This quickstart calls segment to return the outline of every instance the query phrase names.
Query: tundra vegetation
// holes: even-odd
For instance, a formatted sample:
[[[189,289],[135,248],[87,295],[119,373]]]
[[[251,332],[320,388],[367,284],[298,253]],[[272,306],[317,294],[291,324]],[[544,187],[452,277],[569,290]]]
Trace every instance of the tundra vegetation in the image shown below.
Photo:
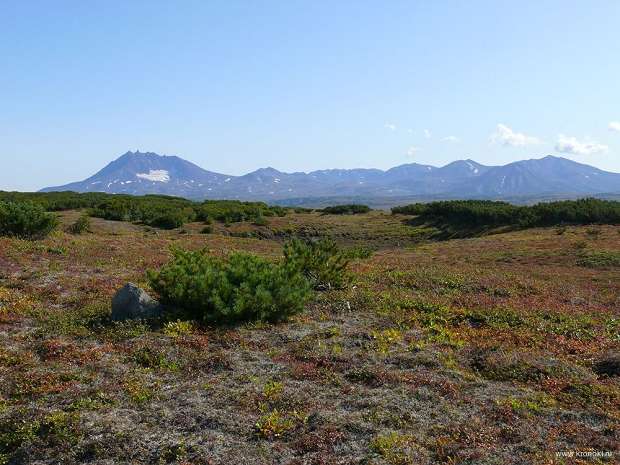
[[[367,205],[355,204],[347,204],[341,205],[329,206],[322,209],[323,214],[340,214],[338,215],[347,214],[360,214],[367,213],[371,210]]]
[[[559,451],[607,451],[616,456],[589,459],[585,463],[614,463],[620,443],[620,228],[617,219],[618,204],[590,200],[528,207],[458,202],[340,216],[243,202],[195,202],[160,196],[132,197],[73,193],[27,194],[0,193],[0,418],[0,463],[20,463],[335,464],[580,463],[556,456]],[[136,283],[167,305],[163,319],[111,322],[110,299],[128,281]],[[537,220],[515,221],[498,210],[528,208]],[[152,220],[163,213],[185,212],[181,226]],[[88,228],[73,228],[87,214]]]

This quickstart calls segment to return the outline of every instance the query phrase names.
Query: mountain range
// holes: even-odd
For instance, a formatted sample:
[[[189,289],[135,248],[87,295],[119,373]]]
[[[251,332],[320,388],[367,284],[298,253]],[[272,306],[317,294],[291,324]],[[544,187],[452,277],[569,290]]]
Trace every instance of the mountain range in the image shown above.
[[[557,198],[569,198],[602,194],[620,194],[620,174],[605,171],[561,157],[547,156],[543,158],[518,161],[501,166],[486,166],[469,159],[456,161],[441,167],[413,163],[401,165],[384,171],[377,169],[333,169],[304,172],[285,173],[270,167],[260,169],[241,176],[234,176],[208,171],[177,156],[164,156],[149,152],[143,153],[137,151],[124,154],[87,179],[65,185],[45,188],[41,191],[64,191],[120,193],[136,195],[151,194],[163,194],[195,199],[225,199],[260,200],[275,203],[306,203],[302,199],[343,198],[380,199],[381,203],[390,203],[389,199],[418,198],[475,198],[506,199],[542,197]]]

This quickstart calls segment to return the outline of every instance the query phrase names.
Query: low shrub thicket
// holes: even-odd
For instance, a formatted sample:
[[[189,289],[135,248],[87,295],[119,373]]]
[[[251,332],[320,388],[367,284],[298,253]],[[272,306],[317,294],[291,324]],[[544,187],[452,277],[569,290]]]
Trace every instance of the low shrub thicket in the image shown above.
[[[620,252],[614,251],[592,251],[590,252],[582,252],[577,261],[577,265],[592,268],[605,268],[620,267]]]
[[[57,211],[86,208],[91,208],[112,195],[109,194],[96,192],[86,193],[78,193],[69,191],[59,192],[8,192],[0,191],[0,201],[24,202],[28,201],[38,204],[47,211]]]
[[[192,202],[184,199],[164,196],[150,196],[134,197],[125,195],[110,196],[90,210],[90,215],[110,220],[140,222],[148,225],[165,229],[171,229],[179,227],[186,223],[195,219],[196,215]]]
[[[195,202],[183,198],[163,195],[155,195],[135,196],[123,194],[91,193],[59,192],[37,193],[0,192],[0,201],[11,202],[30,202],[38,205],[47,211],[56,211],[73,209],[88,208],[91,216],[110,220],[138,222],[165,229],[180,228],[184,223],[196,220],[208,223],[214,220],[228,224],[243,221],[254,221],[260,224],[265,222],[265,217],[282,216],[286,215],[288,209],[277,206],[270,206],[262,202],[244,202],[232,200],[209,200],[202,202]]]
[[[342,288],[348,279],[348,275],[346,269],[349,263],[350,259],[345,251],[341,251],[333,240],[329,239],[323,239],[319,241],[304,241],[297,239],[293,239],[285,244],[284,249],[284,254],[286,262],[304,275],[315,289],[323,289]]]
[[[173,259],[158,271],[149,271],[147,275],[152,288],[160,295],[163,303],[185,311],[190,318],[208,323],[233,324],[245,321],[262,321],[275,322],[283,320],[302,311],[311,294],[311,289],[341,288],[349,278],[346,269],[349,259],[345,251],[340,251],[331,239],[308,243],[294,240],[285,245],[283,262],[275,263],[253,255],[237,252],[224,259],[211,256],[206,250],[192,251],[173,249]]]
[[[77,220],[68,227],[68,231],[72,234],[82,234],[88,232],[90,228],[90,217],[87,215],[81,215]]]
[[[266,217],[278,215],[282,216],[286,214],[286,209],[279,207],[270,207],[266,204],[260,202],[220,201],[208,201],[197,203],[178,198],[167,198],[159,196],[148,196],[140,197],[120,196],[116,198],[111,198],[97,205],[92,211],[92,215],[114,220],[137,221],[153,226],[165,229],[172,229],[180,227],[185,223],[197,220],[210,224],[213,220],[228,224],[237,222],[254,220],[260,222]]]
[[[326,207],[321,210],[323,214],[334,214],[338,215],[349,214],[359,214],[366,213],[370,211],[370,207],[366,205],[354,204],[348,204],[344,205],[338,205]]]
[[[265,226],[269,223],[268,222],[262,214],[260,214],[253,220],[253,224],[256,226]]]
[[[196,206],[197,218],[202,221],[213,220],[228,224],[237,222],[248,221],[261,221],[263,217],[286,216],[287,209],[276,206],[269,206],[262,202],[245,202],[230,200],[207,200]]]
[[[366,246],[361,245],[355,246],[347,249],[343,252],[344,256],[350,259],[365,259],[369,258],[373,255],[374,251],[370,248]]]
[[[226,260],[207,255],[206,251],[186,251],[177,249],[173,251],[173,259],[158,272],[149,272],[148,277],[152,288],[159,293],[164,303],[178,307],[188,312],[191,318],[209,323],[233,324],[244,321],[260,321],[277,322],[302,311],[306,302],[310,296],[310,285],[300,271],[288,263],[272,263],[262,258],[245,253],[233,253]]]
[[[0,201],[0,235],[18,237],[31,239],[43,237],[50,233],[57,226],[58,221],[55,215],[47,212],[41,206],[29,201],[15,202],[10,201],[8,202]]]
[[[523,228],[541,226],[549,226],[567,224],[620,224],[620,202],[589,198],[572,201],[562,201],[536,204],[531,206],[519,206],[510,204],[506,202],[474,200],[442,201],[423,204],[414,204],[392,208],[392,214],[419,215],[420,219],[458,227],[483,227],[514,226]]]

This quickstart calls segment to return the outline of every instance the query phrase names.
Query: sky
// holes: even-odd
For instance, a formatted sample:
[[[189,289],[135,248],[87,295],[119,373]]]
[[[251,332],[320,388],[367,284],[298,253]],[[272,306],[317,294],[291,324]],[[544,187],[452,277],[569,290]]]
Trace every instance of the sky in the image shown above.
[[[184,157],[210,171],[239,175],[268,165],[287,172],[332,168],[372,167],[385,169],[412,161],[440,166],[467,157],[490,166],[549,155],[561,156],[620,173],[620,0],[532,0],[406,1],[328,0],[95,1],[0,0],[0,190],[32,190],[84,179],[130,149]]]

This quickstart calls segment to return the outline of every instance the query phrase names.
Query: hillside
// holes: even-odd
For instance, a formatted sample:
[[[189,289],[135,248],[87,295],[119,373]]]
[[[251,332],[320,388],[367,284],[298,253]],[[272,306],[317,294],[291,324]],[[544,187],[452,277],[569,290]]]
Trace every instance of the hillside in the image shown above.
[[[189,198],[202,197],[204,193],[225,183],[229,177],[224,175],[207,171],[187,161],[175,156],[161,156],[153,153],[127,152],[90,177],[82,181],[61,186],[44,188],[41,192],[64,191],[122,193],[135,195],[154,194],[166,194]]]

